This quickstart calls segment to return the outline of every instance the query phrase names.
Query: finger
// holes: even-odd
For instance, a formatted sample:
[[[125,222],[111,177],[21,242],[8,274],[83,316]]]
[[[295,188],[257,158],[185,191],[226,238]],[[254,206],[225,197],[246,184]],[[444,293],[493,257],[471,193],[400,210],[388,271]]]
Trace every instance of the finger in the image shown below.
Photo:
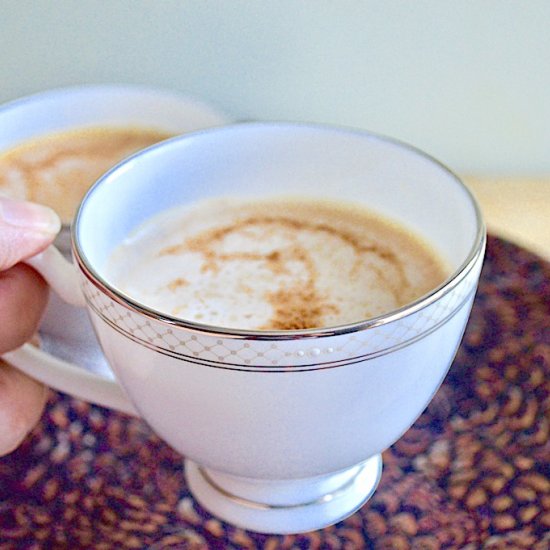
[[[22,441],[38,421],[43,411],[47,397],[47,389],[42,385],[16,369],[0,361],[0,456],[7,454],[17,448]]]
[[[27,265],[23,264],[18,264],[12,268],[0,273],[0,354],[7,352],[22,345],[31,338],[37,327],[47,302],[48,294],[48,287],[40,275]]]
[[[33,203],[0,197],[0,271],[7,269],[21,261],[35,255],[45,248],[53,241],[61,226],[59,218],[55,212],[47,207]]]

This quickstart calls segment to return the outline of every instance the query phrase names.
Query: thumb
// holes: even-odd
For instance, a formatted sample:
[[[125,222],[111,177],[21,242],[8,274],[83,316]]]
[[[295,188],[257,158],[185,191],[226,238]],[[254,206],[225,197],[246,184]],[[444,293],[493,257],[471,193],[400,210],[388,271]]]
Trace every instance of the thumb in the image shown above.
[[[61,226],[60,220],[56,213],[50,208],[34,203],[0,197],[0,271],[6,270],[18,263],[40,252],[53,241]]]

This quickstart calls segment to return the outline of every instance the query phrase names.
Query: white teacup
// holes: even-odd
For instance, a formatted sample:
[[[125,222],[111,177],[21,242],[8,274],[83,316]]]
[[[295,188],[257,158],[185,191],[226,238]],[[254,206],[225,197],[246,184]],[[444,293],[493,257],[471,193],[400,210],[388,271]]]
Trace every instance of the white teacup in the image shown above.
[[[23,350],[8,354],[7,359],[53,386],[98,403],[138,412],[161,437],[186,457],[186,474],[192,493],[207,510],[237,525],[262,532],[291,533],[316,529],[343,519],[363,504],[375,490],[381,471],[381,453],[405,432],[425,408],[442,381],[452,361],[467,322],[483,259],[485,231],[478,207],[465,186],[441,164],[407,145],[361,132],[310,125],[250,123],[203,131],[166,141],[132,157],[101,178],[84,199],[73,226],[73,252],[87,309],[105,354],[128,398],[121,392],[89,380],[77,368],[60,369],[53,359],[43,364]],[[344,326],[281,332],[231,330],[184,321],[153,311],[116,291],[102,276],[103,265],[115,245],[144,220],[172,206],[214,196],[264,197],[277,194],[361,202],[404,223],[431,242],[452,266],[452,275],[440,286],[408,306],[371,319]],[[57,282],[48,262],[35,262],[56,287]]]

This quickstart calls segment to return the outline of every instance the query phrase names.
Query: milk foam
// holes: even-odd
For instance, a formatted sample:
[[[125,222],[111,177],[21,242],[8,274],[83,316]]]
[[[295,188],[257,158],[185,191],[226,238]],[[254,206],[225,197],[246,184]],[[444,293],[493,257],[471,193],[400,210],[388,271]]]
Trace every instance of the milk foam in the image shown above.
[[[167,211],[149,220],[115,249],[106,267],[106,279],[122,292],[148,307],[181,319],[228,328],[267,330],[289,330],[332,326],[365,320],[398,308],[420,297],[443,281],[447,273],[443,263],[434,251],[409,231],[365,209],[336,202],[284,198],[263,200],[214,199]]]

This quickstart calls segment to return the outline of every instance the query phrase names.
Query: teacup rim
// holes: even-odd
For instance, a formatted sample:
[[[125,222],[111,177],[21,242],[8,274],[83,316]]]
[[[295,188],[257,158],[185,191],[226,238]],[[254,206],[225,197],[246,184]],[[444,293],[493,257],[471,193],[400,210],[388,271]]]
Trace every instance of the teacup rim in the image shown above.
[[[5,111],[22,106],[33,101],[50,98],[62,94],[76,92],[124,92],[143,93],[162,96],[169,97],[195,105],[220,117],[225,117],[216,107],[204,101],[193,95],[171,88],[146,84],[122,82],[93,83],[88,83],[74,84],[49,88],[36,91],[1,102],[0,103],[0,115]]]
[[[198,333],[220,337],[260,340],[279,340],[325,338],[357,332],[395,322],[423,310],[449,293],[468,275],[484,252],[486,244],[486,227],[479,204],[471,191],[458,176],[442,162],[417,147],[398,139],[366,130],[331,124],[304,122],[270,121],[241,121],[219,127],[202,129],[173,137],[139,151],[123,160],[105,173],[93,184],[81,202],[71,226],[71,243],[73,256],[82,272],[91,283],[115,302],[146,317],[173,327],[184,329]],[[201,323],[174,317],[138,302],[108,283],[91,265],[81,247],[78,237],[78,227],[82,212],[88,199],[101,184],[116,172],[122,170],[136,159],[175,142],[190,140],[204,134],[227,132],[244,126],[278,128],[289,127],[347,133],[394,145],[420,156],[442,169],[462,190],[474,209],[476,225],[476,233],[471,247],[465,259],[445,280],[430,291],[409,303],[380,315],[354,322],[332,326],[290,330],[257,330],[232,328]]]

